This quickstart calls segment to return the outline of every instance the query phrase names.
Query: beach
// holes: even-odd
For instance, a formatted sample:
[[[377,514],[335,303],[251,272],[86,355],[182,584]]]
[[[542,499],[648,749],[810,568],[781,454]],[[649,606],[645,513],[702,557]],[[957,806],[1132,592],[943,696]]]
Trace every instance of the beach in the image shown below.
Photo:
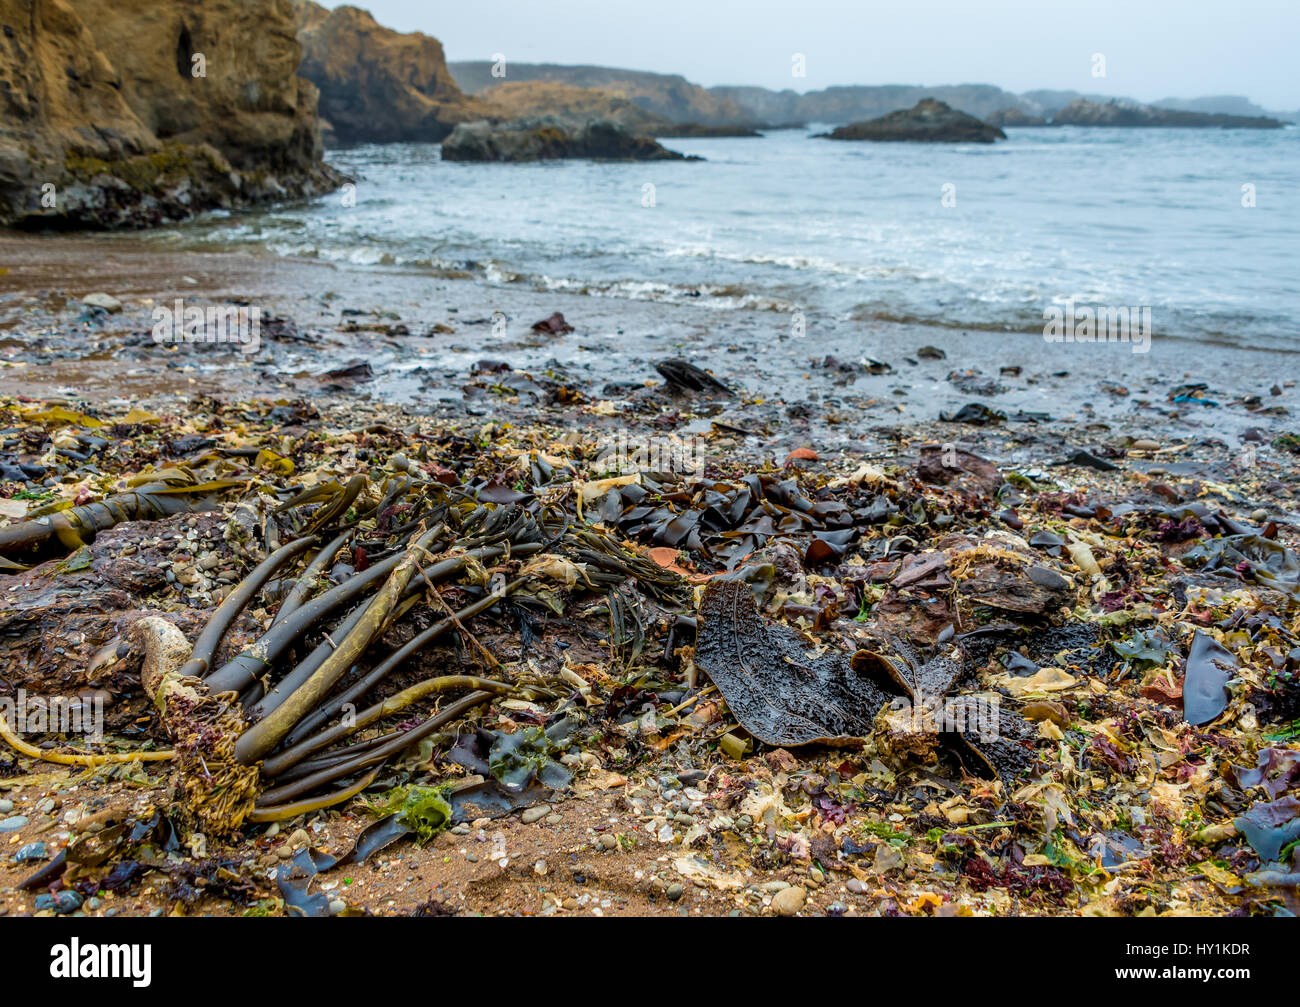
[[[1180,609],[1180,576],[1165,585],[1148,558],[1201,526],[1156,540],[1107,523],[1111,510],[1231,516],[1237,529],[1270,525],[1282,543],[1294,536],[1296,456],[1281,437],[1292,428],[1292,353],[1217,346],[1156,333],[1146,354],[1127,344],[1054,344],[1037,335],[809,318],[801,339],[781,312],[540,291],[409,268],[332,263],[234,252],[163,252],[134,238],[9,236],[0,240],[1,393],[18,423],[32,416],[102,416],[129,457],[179,458],[184,437],[257,448],[264,475],[287,487],[359,470],[383,487],[415,457],[436,478],[529,478],[508,461],[521,455],[576,466],[577,479],[646,468],[722,489],[745,471],[851,493],[890,472],[887,499],[911,494],[942,521],[934,530],[895,524],[929,543],[915,558],[935,557],[943,530],[1022,543],[1036,530],[1072,528],[1104,564],[1089,588],[1085,559],[1060,552],[1052,565],[1085,600],[1136,606],[1138,621],[1175,637],[1191,614],[1278,602],[1266,587],[1222,584]],[[599,915],[1131,913],[1148,904],[1161,913],[1228,912],[1243,905],[1185,867],[1196,846],[1190,829],[1177,831],[1180,854],[1158,854],[1173,888],[1147,903],[1119,870],[1117,886],[1071,881],[1070,859],[985,878],[970,860],[948,869],[927,850],[922,832],[1001,822],[994,810],[1013,784],[931,772],[935,796],[905,797],[881,736],[860,750],[763,748],[740,763],[702,744],[716,735],[719,705],[707,700],[654,724],[634,749],[584,744],[564,757],[574,784],[518,817],[471,811],[433,841],[380,856],[354,885],[298,889],[291,868],[304,849],[346,850],[371,820],[358,810],[305,814],[278,828],[238,832],[219,846],[241,883],[176,900],[174,883],[43,906],[19,886],[39,859],[0,864],[6,912],[236,915],[294,913]],[[192,634],[239,574],[220,514],[126,524],[97,536],[72,575],[56,557],[12,578],[6,623],[9,684],[37,691],[99,685],[110,701],[110,732],[141,712],[128,676],[86,675],[107,635],[159,610]],[[879,556],[895,555],[888,525],[865,538],[850,564],[792,572],[775,551],[780,586],[766,610],[801,628],[809,647],[875,639],[846,599],[833,602],[864,568],[886,593],[873,625],[909,626],[917,641],[936,627],[927,580],[893,598]],[[10,765],[12,840],[28,851],[169,800],[165,773],[77,776],[25,760]],[[1169,696],[1123,664],[1098,678],[1080,677],[1075,661],[1108,663],[1096,637],[1053,666],[1027,635],[1034,679],[1004,679],[1013,702],[1052,709],[1037,742],[1091,730],[1106,713],[1167,725]],[[584,631],[561,619],[524,648],[508,620],[483,625],[481,640],[509,668],[570,674],[590,703],[611,703],[620,683],[600,614]],[[154,307],[256,304],[262,315],[257,346],[156,340]],[[54,493],[83,499],[113,485],[113,467],[73,452]],[[813,844],[761,814],[742,788],[798,804],[813,795]],[[1142,853],[1120,834],[1078,827],[1069,849],[1112,865]],[[684,358],[727,384],[734,396],[670,386],[654,364]],[[1123,805],[1138,777],[1123,759],[1089,773]],[[393,681],[393,689],[458,656],[439,646]],[[1212,742],[1248,758],[1250,731],[1223,722]],[[259,633],[260,609],[240,617],[224,652],[233,654]],[[657,560],[704,585],[689,551],[659,549]],[[701,695],[670,680],[658,687],[660,713]],[[538,698],[480,721],[519,731]],[[936,460],[951,457],[955,484],[923,486]],[[574,331],[533,331],[558,311]],[[96,292],[113,298],[111,309],[85,304]],[[1078,608],[1066,621],[1096,633]],[[991,497],[990,471],[1010,480]],[[225,563],[221,579],[192,571]],[[1038,813],[1024,790],[1026,828]],[[1064,666],[1068,685],[1042,676]],[[1250,672],[1246,695],[1268,683]],[[1127,568],[1136,547],[1146,574]],[[1195,787],[1180,802],[1209,800]]]

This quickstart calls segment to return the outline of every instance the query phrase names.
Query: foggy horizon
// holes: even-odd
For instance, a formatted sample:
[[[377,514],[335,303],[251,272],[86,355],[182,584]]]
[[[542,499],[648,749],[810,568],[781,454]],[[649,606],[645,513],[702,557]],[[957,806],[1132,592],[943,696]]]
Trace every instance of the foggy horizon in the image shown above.
[[[502,0],[485,0],[472,8],[431,10],[420,0],[376,0],[351,4],[368,10],[383,25],[404,32],[419,31],[442,41],[448,62],[490,60],[499,52],[510,62],[586,65],[680,75],[701,86],[753,86],[804,93],[839,86],[928,86],[990,84],[1015,93],[1037,90],[1068,90],[1148,101],[1240,95],[1271,111],[1300,109],[1300,78],[1287,48],[1300,33],[1300,9],[1276,0],[1247,0],[1228,15],[1206,3],[1184,4],[1159,0],[1138,7],[1115,0],[1045,9],[1017,0],[977,11],[958,0],[932,0],[922,8],[868,10],[842,0],[813,0],[793,14],[787,4],[757,1],[742,15],[715,6],[663,0],[652,15],[639,8],[610,9],[592,0],[574,0],[544,8]],[[807,76],[792,76],[792,57],[803,53]],[[1096,53],[1105,56],[1105,76],[1092,75]],[[343,6],[339,0],[326,0],[325,7]]]

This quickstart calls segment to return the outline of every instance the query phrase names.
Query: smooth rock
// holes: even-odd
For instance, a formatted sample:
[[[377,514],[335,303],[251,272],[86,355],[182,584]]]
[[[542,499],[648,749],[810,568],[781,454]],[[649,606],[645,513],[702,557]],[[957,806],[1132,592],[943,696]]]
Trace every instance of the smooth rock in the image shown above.
[[[102,292],[96,292],[87,295],[82,299],[82,303],[90,307],[100,308],[111,313],[119,313],[122,309],[122,304],[117,298]]]
[[[793,916],[799,912],[806,902],[807,894],[804,888],[797,886],[792,886],[782,890],[774,895],[771,902],[771,907],[776,914],[782,916]]]

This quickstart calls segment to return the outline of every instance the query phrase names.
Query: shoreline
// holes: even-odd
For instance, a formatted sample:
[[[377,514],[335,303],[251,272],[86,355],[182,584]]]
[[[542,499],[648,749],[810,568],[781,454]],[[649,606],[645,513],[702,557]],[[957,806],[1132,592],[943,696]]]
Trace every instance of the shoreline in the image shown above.
[[[0,235],[0,320],[5,332],[0,394],[69,395],[99,402],[123,391],[141,395],[201,391],[280,396],[300,388],[320,395],[323,373],[363,359],[374,378],[353,384],[349,392],[439,415],[474,415],[482,409],[460,391],[484,358],[505,363],[518,373],[559,372],[589,399],[611,398],[605,387],[659,382],[655,361],[683,356],[731,385],[743,400],[729,412],[740,427],[764,416],[756,400],[802,406],[802,412],[859,411],[867,425],[925,425],[974,401],[1005,412],[1048,413],[1063,430],[1104,423],[1120,433],[1179,429],[1234,442],[1252,426],[1268,433],[1287,432],[1289,417],[1269,410],[1294,408],[1298,392],[1277,378],[1292,372],[1293,356],[1281,351],[1178,341],[1155,334],[1148,354],[1124,344],[1053,344],[1032,335],[809,315],[803,339],[791,336],[791,316],[769,311],[543,292],[509,284],[497,286],[394,267],[353,266],[240,252],[170,251],[121,238]],[[265,322],[259,352],[244,356],[202,344],[165,347],[151,342],[151,307],[177,298],[195,303],[257,305]],[[1203,381],[1215,406],[1170,403],[1173,388]],[[123,302],[121,313],[95,316],[78,301],[91,292],[105,292]],[[575,332],[540,336],[529,327],[559,310]],[[922,359],[916,351],[927,346],[943,351],[945,359]]]
[[[38,694],[99,690],[110,747],[122,756],[168,743],[132,659],[91,672],[107,645],[158,614],[190,641],[266,552],[302,527],[264,505],[337,480],[361,482],[368,502],[455,492],[479,510],[521,506],[567,522],[547,546],[552,606],[533,617],[484,611],[468,638],[431,643],[373,691],[384,698],[453,667],[492,674],[536,691],[488,705],[395,778],[452,786],[482,772],[458,740],[569,720],[583,725],[561,760],[572,783],[506,807],[464,812],[426,846],[404,841],[307,897],[290,882],[308,847],[342,854],[372,822],[375,794],[207,839],[219,860],[178,855],[122,891],[20,888],[37,868],[102,821],[145,821],[175,805],[180,768],[82,773],[0,745],[0,789],[17,858],[0,861],[0,915],[1006,915],[1263,914],[1282,894],[1231,822],[1254,798],[1208,778],[1218,764],[1252,766],[1294,715],[1236,617],[1256,610],[1277,654],[1294,647],[1288,568],[1269,551],[1212,573],[1181,562],[1187,549],[1253,536],[1292,556],[1296,541],[1298,456],[1272,440],[1291,427],[1294,384],[1270,394],[1277,358],[1261,352],[1235,374],[1203,362],[1217,405],[1169,402],[1170,386],[1196,380],[1182,355],[1072,354],[1028,336],[986,347],[990,335],[847,323],[797,339],[772,336],[784,315],[541,293],[416,274],[233,254],[144,252],[129,242],[59,239],[16,245],[0,241],[0,392],[11,424],[8,462],[45,468],[4,501],[10,521],[52,501],[103,500],[137,472],[227,474],[239,489],[211,510],[119,522],[70,554],[9,573],[0,624],[8,685]],[[849,746],[761,744],[742,690],[708,659],[703,633],[677,638],[679,615],[698,633],[701,591],[731,564],[771,571],[761,632],[792,634],[801,660],[885,646],[890,638],[930,646],[957,627],[971,647],[959,695],[995,695],[1012,734],[992,775],[939,750],[912,761],[893,720],[861,720]],[[151,301],[256,304],[266,315],[256,355],[204,344],[158,345],[150,333]],[[1233,647],[1243,667],[1217,722],[1184,723],[1181,654],[1206,632]],[[268,629],[278,603],[269,586],[232,627],[217,660],[236,658]],[[588,591],[579,580],[601,569],[568,529],[625,547],[641,564]],[[677,356],[709,369],[737,394],[675,391],[653,365]],[[1131,667],[1117,656],[1139,625],[1168,643],[1157,668]],[[614,590],[632,600],[644,647],[631,654],[613,636]],[[390,653],[427,625],[432,603],[397,618],[379,643]],[[650,471],[682,443],[704,470],[679,479]],[[939,413],[975,403],[1010,414],[986,424],[941,421]],[[218,863],[224,882],[179,898],[169,885]],[[1199,864],[1211,855],[1251,881],[1228,893]],[[613,443],[640,471],[609,481],[600,449]],[[345,580],[370,557],[346,547],[329,573]],[[546,336],[528,327],[559,310],[576,331]],[[263,507],[264,532],[241,539],[240,513]],[[88,308],[79,298],[101,290],[122,302],[119,312]],[[740,507],[725,533],[699,517],[706,504],[719,514]],[[65,751],[79,740],[30,727],[23,732]],[[1143,369],[1118,395],[1119,356]],[[854,369],[860,356],[891,362],[888,374]],[[1063,809],[1073,816],[1061,840],[1044,845]],[[492,573],[523,578],[522,559],[506,559]],[[367,530],[366,549],[384,550],[388,536]],[[506,315],[506,335],[493,337],[492,312]],[[945,360],[916,354],[925,343],[944,350]],[[636,509],[660,515],[638,530]]]

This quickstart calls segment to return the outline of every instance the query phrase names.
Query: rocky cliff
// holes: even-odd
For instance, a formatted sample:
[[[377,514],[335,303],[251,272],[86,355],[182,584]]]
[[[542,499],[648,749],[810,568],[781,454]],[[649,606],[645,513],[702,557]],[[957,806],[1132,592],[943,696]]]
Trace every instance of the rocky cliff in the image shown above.
[[[1270,129],[1283,128],[1284,122],[1268,117],[1207,113],[1155,107],[1125,100],[1113,100],[1103,104],[1079,98],[1058,111],[1051,120],[1054,125],[1067,125],[1119,127],[1239,128]]]
[[[774,91],[760,87],[720,86],[709,89],[711,93],[738,106],[744,118],[769,124],[850,123],[881,116],[896,110],[911,108],[924,98],[932,98],[943,102],[955,109],[983,119],[1002,109],[1017,108],[1029,115],[1042,115],[1041,110],[1034,103],[992,85],[969,84],[927,87],[910,85],[838,86],[800,94],[792,90]]]
[[[300,73],[320,89],[320,114],[330,125],[334,139],[341,143],[367,142],[440,141],[458,124],[485,117],[491,113],[479,102],[463,94],[447,68],[440,41],[420,33],[400,33],[379,25],[368,12],[348,5],[329,10],[307,0],[294,0],[297,9],[298,35],[304,52]]]
[[[335,186],[340,177],[322,163],[316,120],[316,90],[296,73],[300,55],[290,0],[37,0],[0,0],[0,222],[28,226],[93,227],[149,226],[209,209],[315,194]]]
[[[598,89],[545,81],[508,81],[485,90],[478,96],[489,108],[493,118],[502,121],[539,117],[549,115],[568,122],[579,124],[596,121],[610,122],[631,133],[656,137],[751,137],[760,135],[744,125],[713,125],[674,122],[652,113],[627,98]]]
[[[485,60],[450,63],[450,69],[460,87],[468,93],[476,95],[505,82],[526,82],[543,81],[594,89],[629,100],[649,113],[674,123],[696,123],[704,125],[746,125],[754,122],[747,112],[729,98],[718,96],[680,76],[591,66],[572,66],[507,62],[503,68],[505,77],[493,76],[494,64]]]
[[[539,81],[532,82],[508,81],[488,89],[478,96],[489,109],[491,117],[506,120],[522,119],[551,115],[566,121],[581,122],[600,120],[612,122],[633,133],[652,135],[673,128],[673,123],[647,111],[629,99],[600,90],[559,83]]]

